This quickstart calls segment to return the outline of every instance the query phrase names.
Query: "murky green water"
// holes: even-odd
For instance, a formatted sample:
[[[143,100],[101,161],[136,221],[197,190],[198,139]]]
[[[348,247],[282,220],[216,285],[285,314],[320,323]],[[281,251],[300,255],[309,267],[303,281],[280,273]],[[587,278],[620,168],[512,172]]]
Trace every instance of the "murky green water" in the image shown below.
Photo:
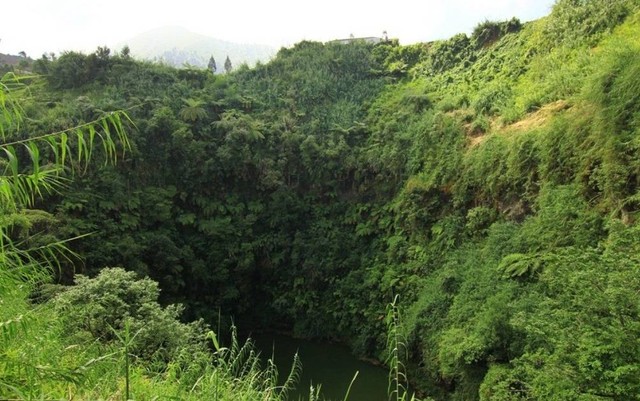
[[[302,374],[295,393],[290,394],[289,400],[307,400],[311,383],[315,387],[321,384],[321,395],[328,400],[339,401],[343,400],[350,383],[357,371],[358,375],[349,394],[348,401],[387,401],[388,371],[381,367],[359,360],[353,356],[347,346],[291,338],[287,336],[274,334],[260,334],[251,336],[257,347],[266,358],[270,357],[273,353],[278,370],[281,377],[286,377],[291,368],[293,357],[297,350],[302,363]]]

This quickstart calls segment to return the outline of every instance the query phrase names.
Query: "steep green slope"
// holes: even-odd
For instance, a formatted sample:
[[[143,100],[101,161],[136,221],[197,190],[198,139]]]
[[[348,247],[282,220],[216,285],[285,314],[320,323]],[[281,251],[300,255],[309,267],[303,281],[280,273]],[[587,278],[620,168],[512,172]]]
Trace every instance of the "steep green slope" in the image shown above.
[[[398,252],[406,259],[389,270],[395,273],[394,291],[408,295],[405,327],[410,347],[424,377],[430,377],[431,394],[437,394],[437,386],[455,394],[451,399],[637,399],[639,386],[634,374],[639,365],[631,339],[636,336],[637,301],[633,301],[638,266],[634,255],[637,178],[634,145],[637,136],[638,84],[638,14],[607,35],[595,30],[592,36],[557,38],[557,31],[568,17],[575,23],[600,27],[603,20],[613,26],[620,18],[588,13],[596,1],[566,9],[568,2],[558,2],[551,16],[526,26],[517,34],[508,34],[490,46],[471,51],[472,43],[460,45],[464,38],[455,38],[444,44],[467,49],[468,55],[459,59],[448,70],[435,73],[428,59],[410,70],[415,75],[407,89],[422,85],[433,102],[432,115],[412,113],[396,123],[389,114],[379,120],[387,126],[424,127],[415,148],[399,149],[394,137],[386,143],[397,154],[421,153],[419,167],[407,171],[410,175],[393,201],[397,211],[393,247],[387,248],[388,265],[398,261]],[[441,52],[442,43],[427,50]],[[624,6],[617,2],[608,11]],[[466,54],[458,49],[453,54]]]
[[[459,35],[444,41],[406,46],[393,42],[345,45],[304,42],[279,52],[272,62],[224,76],[135,62],[123,55],[68,53],[54,62],[40,61],[37,67],[50,74],[47,104],[33,104],[34,127],[51,129],[65,121],[82,122],[107,110],[128,109],[138,128],[132,135],[134,154],[116,166],[94,166],[64,194],[44,204],[60,218],[56,236],[96,232],[76,244],[90,273],[104,266],[122,265],[160,281],[164,302],[185,301],[189,316],[233,315],[240,327],[288,330],[296,334],[346,340],[358,354],[385,359],[385,306],[399,294],[410,376],[418,388],[438,400],[624,400],[640,398],[640,352],[635,344],[639,328],[638,279],[638,146],[640,98],[640,4],[634,0],[558,0],[550,16],[521,26],[518,20],[480,23],[471,37]]]

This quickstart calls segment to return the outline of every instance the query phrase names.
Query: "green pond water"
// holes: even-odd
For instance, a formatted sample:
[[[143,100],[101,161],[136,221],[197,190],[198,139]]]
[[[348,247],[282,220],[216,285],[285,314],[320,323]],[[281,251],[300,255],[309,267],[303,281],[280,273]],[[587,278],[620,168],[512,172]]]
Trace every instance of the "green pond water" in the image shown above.
[[[350,383],[357,371],[358,375],[349,394],[348,401],[387,401],[388,371],[384,368],[360,360],[354,357],[348,348],[344,345],[296,339],[284,335],[272,334],[255,334],[251,336],[265,361],[273,355],[280,377],[284,379],[290,371],[294,355],[297,351],[302,364],[302,372],[295,392],[289,394],[289,400],[307,400],[309,395],[309,388],[312,383],[314,387],[321,385],[321,399],[337,401],[343,401]]]

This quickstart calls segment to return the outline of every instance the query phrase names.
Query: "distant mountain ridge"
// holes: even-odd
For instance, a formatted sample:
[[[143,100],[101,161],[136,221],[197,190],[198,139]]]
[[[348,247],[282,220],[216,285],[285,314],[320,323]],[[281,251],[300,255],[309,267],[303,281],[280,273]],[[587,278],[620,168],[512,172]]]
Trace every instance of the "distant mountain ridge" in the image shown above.
[[[18,65],[21,60],[28,60],[25,58],[20,56],[7,54],[0,53],[0,66],[7,65]]]
[[[234,43],[195,33],[179,26],[169,26],[159,28],[140,34],[121,44],[120,48],[125,45],[129,46],[132,55],[137,58],[160,61],[176,67],[181,67],[187,64],[200,67],[206,67],[212,55],[215,59],[218,71],[223,71],[227,55],[235,67],[245,63],[252,66],[258,61],[265,62],[269,60],[275,55],[277,50],[270,46],[258,44],[248,44]]]

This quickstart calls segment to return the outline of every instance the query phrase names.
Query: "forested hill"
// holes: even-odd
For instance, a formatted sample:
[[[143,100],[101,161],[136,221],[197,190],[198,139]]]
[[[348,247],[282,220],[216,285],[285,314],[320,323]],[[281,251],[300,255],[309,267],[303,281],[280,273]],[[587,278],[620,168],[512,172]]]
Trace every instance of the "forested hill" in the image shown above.
[[[437,400],[640,400],[640,227],[637,222],[640,203],[640,2],[636,0],[558,0],[548,17],[522,25],[518,20],[479,23],[471,36],[460,34],[447,40],[404,46],[392,40],[375,45],[356,41],[348,44],[304,42],[280,51],[272,61],[222,75],[139,62],[103,49],[93,54],[64,53],[56,60],[38,60],[33,67],[47,77],[48,85],[25,110],[33,118],[24,124],[34,132],[48,132],[90,120],[109,110],[126,110],[135,126],[129,129],[133,150],[114,166],[95,163],[57,195],[46,198],[40,206],[58,219],[48,229],[59,239],[93,232],[70,245],[85,258],[75,269],[92,275],[105,266],[122,266],[160,282],[162,302],[184,302],[189,317],[233,316],[241,329],[285,330],[301,336],[334,338],[346,341],[357,354],[384,360],[387,328],[384,319],[386,307],[398,294],[402,334],[408,350],[408,375],[418,389]]]
[[[218,72],[224,72],[224,62],[228,56],[233,65],[238,66],[245,63],[252,67],[257,62],[266,62],[276,53],[276,49],[266,45],[234,43],[191,32],[184,28],[176,26],[166,26],[143,33],[133,37],[122,43],[118,48],[126,45],[131,49],[131,53],[134,57],[146,60],[157,60],[172,66],[180,68],[187,66],[203,68],[207,67],[211,57],[214,58]]]

